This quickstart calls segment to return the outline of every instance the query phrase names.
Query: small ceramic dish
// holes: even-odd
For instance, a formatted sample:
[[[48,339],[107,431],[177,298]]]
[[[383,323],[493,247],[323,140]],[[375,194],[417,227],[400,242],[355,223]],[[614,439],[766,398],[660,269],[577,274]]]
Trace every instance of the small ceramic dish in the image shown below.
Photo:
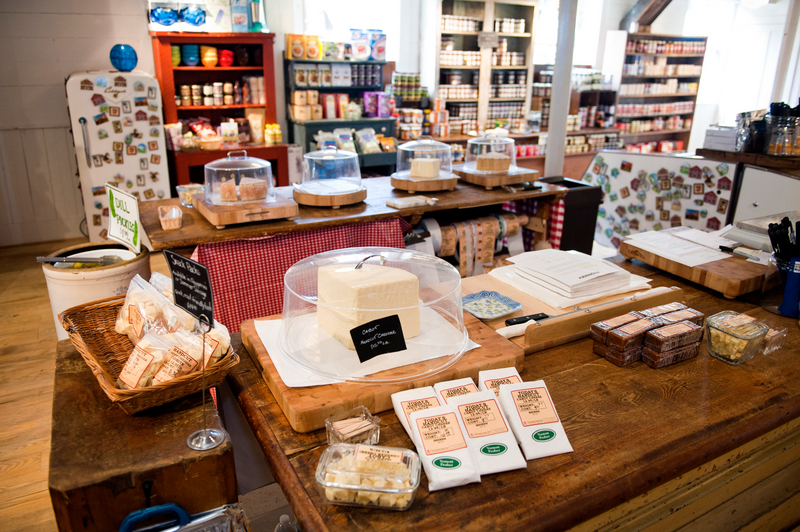
[[[522,305],[515,301],[494,291],[482,291],[464,296],[462,301],[463,309],[480,319],[486,320],[498,318],[522,309]]]

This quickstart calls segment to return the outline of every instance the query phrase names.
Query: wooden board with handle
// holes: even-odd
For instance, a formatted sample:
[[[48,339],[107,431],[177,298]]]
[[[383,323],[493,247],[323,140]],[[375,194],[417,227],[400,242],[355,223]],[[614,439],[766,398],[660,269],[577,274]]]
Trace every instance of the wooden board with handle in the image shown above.
[[[338,209],[342,206],[354,204],[364,201],[367,197],[367,188],[364,187],[354,192],[339,194],[322,195],[316,194],[311,194],[301,190],[294,188],[293,193],[293,197],[296,202],[301,205],[315,207],[330,207],[334,209]]]
[[[492,329],[465,312],[464,320],[470,339],[482,346],[464,354],[456,364],[434,375],[418,379],[414,383],[370,384],[348,382],[328,385],[299,388],[291,388],[285,385],[256,331],[254,320],[243,321],[240,329],[243,344],[261,369],[263,377],[293,429],[298,432],[304,433],[325,427],[326,418],[361,405],[376,413],[392,409],[391,395],[402,390],[432,385],[438,382],[467,377],[477,380],[479,371],[513,366],[521,371],[524,361],[523,350],[496,333]],[[435,359],[410,366],[405,366],[384,372],[384,376],[391,372],[405,372],[412,367],[416,372],[421,366],[438,364]],[[263,319],[281,319],[279,315]]]
[[[588,337],[590,324],[635,310],[640,310],[667,303],[684,300],[683,290],[674,287],[670,288],[662,287],[608,296],[579,304],[577,309],[556,309],[489,274],[467,278],[462,280],[462,291],[464,295],[484,290],[495,291],[522,304],[522,309],[506,316],[484,322],[490,327],[495,330],[505,327],[505,320],[510,318],[540,313],[546,314],[552,317],[527,327],[524,335],[511,338],[512,342],[522,348],[526,354],[533,353]]]
[[[467,169],[465,164],[460,164],[452,167],[452,172],[465,182],[484,187],[489,190],[495,187],[518,184],[537,181],[540,172],[531,169],[518,167],[511,168],[506,172],[495,174],[485,174],[471,169]]]
[[[391,175],[391,185],[396,189],[406,191],[410,193],[421,192],[452,191],[456,186],[459,178],[453,174],[449,177],[430,179],[418,180]]]
[[[240,203],[228,205],[217,205],[207,202],[203,193],[194,196],[193,203],[198,212],[210,223],[218,229],[222,229],[228,225],[267,220],[291,218],[297,216],[299,212],[298,206],[296,202],[277,193],[275,201],[265,202]]]
[[[766,265],[750,262],[743,257],[737,256],[692,267],[678,263],[636,246],[630,241],[625,241],[621,243],[620,252],[625,258],[638,260],[662,270],[699,284],[722,293],[724,297],[731,299],[760,289],[766,272]]]

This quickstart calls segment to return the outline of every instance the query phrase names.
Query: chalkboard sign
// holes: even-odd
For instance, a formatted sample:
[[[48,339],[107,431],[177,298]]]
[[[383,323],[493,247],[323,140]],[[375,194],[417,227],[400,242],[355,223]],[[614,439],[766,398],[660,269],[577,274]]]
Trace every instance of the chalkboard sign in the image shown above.
[[[172,276],[175,304],[186,311],[199,320],[206,322],[213,328],[214,320],[213,299],[208,270],[206,266],[170,251],[163,250]]]
[[[392,315],[387,317],[371,321],[350,330],[350,334],[353,341],[357,355],[362,363],[383,354],[405,350],[406,346],[400,320],[398,315]]]

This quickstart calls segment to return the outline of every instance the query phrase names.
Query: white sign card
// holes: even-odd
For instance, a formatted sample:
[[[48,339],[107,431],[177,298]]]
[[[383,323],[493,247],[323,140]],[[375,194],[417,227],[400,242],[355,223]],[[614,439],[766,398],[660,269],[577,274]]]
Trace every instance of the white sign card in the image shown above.
[[[108,237],[121,243],[140,253],[142,232],[139,216],[138,201],[136,197],[110,185],[106,185],[106,189],[109,209]]]

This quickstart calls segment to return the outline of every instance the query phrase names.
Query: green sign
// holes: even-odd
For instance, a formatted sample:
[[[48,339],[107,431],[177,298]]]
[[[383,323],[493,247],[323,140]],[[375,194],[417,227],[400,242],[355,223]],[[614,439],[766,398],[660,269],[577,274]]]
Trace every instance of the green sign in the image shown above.
[[[537,442],[546,442],[551,440],[555,438],[556,434],[553,430],[547,429],[542,429],[537,431],[532,434],[532,439]]]
[[[480,448],[480,452],[485,455],[492,456],[500,455],[504,453],[508,450],[507,446],[501,443],[493,443],[491,444],[486,444]]]
[[[138,253],[141,247],[141,223],[139,218],[138,199],[110,185],[106,185],[109,208],[109,214],[108,237],[121,243],[133,249]]]
[[[455,469],[461,466],[461,461],[455,458],[451,457],[441,457],[433,460],[433,465],[439,468],[444,469]]]

